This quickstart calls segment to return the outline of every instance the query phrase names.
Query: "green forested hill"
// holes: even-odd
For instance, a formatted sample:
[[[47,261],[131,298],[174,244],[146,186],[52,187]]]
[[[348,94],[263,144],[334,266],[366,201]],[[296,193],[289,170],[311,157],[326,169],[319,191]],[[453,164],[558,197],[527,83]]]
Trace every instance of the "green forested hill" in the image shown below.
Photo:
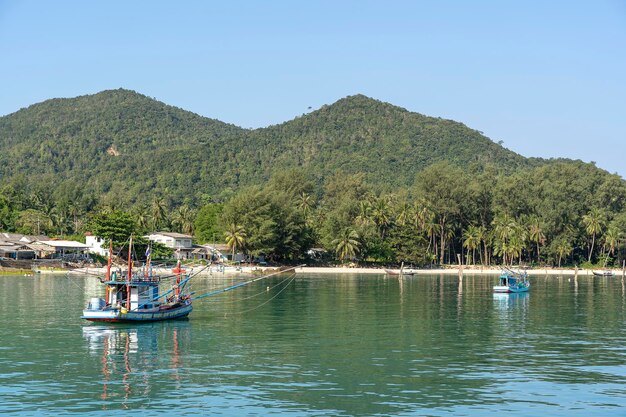
[[[496,144],[477,131],[473,130],[458,122],[425,116],[361,95],[346,97],[311,113],[282,124],[247,132],[248,144],[258,149],[262,161],[272,161],[272,166],[265,167],[265,171],[275,168],[280,170],[287,166],[308,168],[319,179],[336,172],[357,173],[366,173],[368,182],[388,188],[407,187],[414,183],[416,173],[433,163],[446,160],[461,166],[495,164],[510,172],[516,168],[530,165],[527,159]]]
[[[352,96],[282,124],[254,130],[246,130],[173,107],[131,91],[120,89],[69,99],[52,99],[0,118],[0,175],[4,183],[16,178],[45,185],[51,192],[64,183],[78,182],[101,196],[124,204],[150,200],[156,193],[176,204],[183,201],[194,202],[202,196],[215,197],[244,186],[264,183],[275,172],[290,167],[305,167],[320,184],[335,172],[366,173],[369,182],[384,189],[410,186],[419,170],[437,161],[446,160],[460,165],[493,163],[507,170],[529,165],[528,160],[496,144],[478,132],[456,122],[425,116],[360,95]]]
[[[312,245],[321,246],[340,259],[359,258],[377,262],[451,263],[460,257],[474,263],[591,263],[620,265],[626,254],[626,181],[593,165],[579,161],[523,158],[458,122],[421,115],[362,95],[348,97],[284,123],[250,131],[184,111],[131,91],[119,89],[71,99],[53,99],[0,118],[0,230],[60,235],[126,228],[120,235],[166,229],[195,234],[200,241],[225,239],[231,243],[242,240],[237,249],[279,260],[302,258]]]

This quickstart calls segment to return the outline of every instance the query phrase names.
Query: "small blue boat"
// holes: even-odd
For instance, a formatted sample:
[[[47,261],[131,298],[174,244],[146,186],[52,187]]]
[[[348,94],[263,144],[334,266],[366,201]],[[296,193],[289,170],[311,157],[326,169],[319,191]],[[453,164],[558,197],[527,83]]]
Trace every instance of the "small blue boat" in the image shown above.
[[[499,277],[499,281],[497,285],[492,288],[495,293],[517,293],[528,292],[530,288],[530,283],[528,280],[526,272],[517,272],[505,269]]]

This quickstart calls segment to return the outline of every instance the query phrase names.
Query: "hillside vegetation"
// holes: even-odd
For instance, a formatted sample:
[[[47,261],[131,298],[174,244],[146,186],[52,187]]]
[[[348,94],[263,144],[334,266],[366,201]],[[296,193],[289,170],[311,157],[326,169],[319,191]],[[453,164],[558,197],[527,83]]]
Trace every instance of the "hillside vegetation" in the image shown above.
[[[120,89],[69,99],[48,100],[0,118],[0,229],[30,233],[79,234],[92,229],[105,230],[116,221],[137,234],[156,229],[168,229],[195,234],[199,240],[225,240],[248,254],[264,254],[273,260],[300,259],[312,245],[324,247],[336,258],[388,262],[441,263],[456,262],[457,254],[474,263],[513,262],[551,263],[572,262],[619,263],[623,256],[626,227],[626,183],[618,176],[581,161],[529,159],[508,150],[459,122],[426,116],[360,95],[351,96],[281,124],[250,130],[193,114],[131,91]]]

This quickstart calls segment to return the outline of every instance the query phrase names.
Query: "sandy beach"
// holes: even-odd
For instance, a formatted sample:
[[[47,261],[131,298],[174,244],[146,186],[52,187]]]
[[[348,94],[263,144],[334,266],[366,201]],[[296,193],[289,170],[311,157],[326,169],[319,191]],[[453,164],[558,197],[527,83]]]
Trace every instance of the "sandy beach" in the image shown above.
[[[239,266],[220,266],[216,265],[202,270],[203,266],[185,267],[189,273],[199,272],[199,275],[222,275],[253,274],[265,274],[279,271],[281,267]],[[399,274],[399,269],[370,268],[356,267],[317,267],[304,266],[292,268],[294,273],[301,274],[386,274],[388,270]],[[560,268],[539,268],[526,270],[530,276],[593,276],[593,270],[589,269]],[[457,275],[461,272],[458,267],[435,269],[410,269],[410,275]],[[39,274],[64,274],[69,273],[102,275],[106,274],[106,267],[100,268],[84,268],[66,271],[48,271],[42,270]],[[463,275],[497,275],[502,272],[502,268],[498,267],[483,268],[477,267],[462,267]],[[152,272],[158,275],[168,275],[172,273],[170,268],[155,268]],[[615,276],[624,276],[623,269],[610,269]]]
[[[326,273],[337,274],[386,274],[385,269],[377,268],[365,268],[333,267],[302,267],[295,270],[296,273],[309,273],[322,274]],[[557,269],[539,269],[528,269],[527,271],[530,276],[565,276],[593,276],[592,270],[588,269],[569,269],[565,268]],[[410,269],[412,275],[458,275],[461,270],[457,267],[452,268],[432,269]],[[489,268],[463,267],[461,273],[469,275],[497,275],[502,272],[502,268]],[[613,269],[614,276],[621,276],[623,272],[621,269]],[[399,269],[389,269],[391,271],[399,273]]]

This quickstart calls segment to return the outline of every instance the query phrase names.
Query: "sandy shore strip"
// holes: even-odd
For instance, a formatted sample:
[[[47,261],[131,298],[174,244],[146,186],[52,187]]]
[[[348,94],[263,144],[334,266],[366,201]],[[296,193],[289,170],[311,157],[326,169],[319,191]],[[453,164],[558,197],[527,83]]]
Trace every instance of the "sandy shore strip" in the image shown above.
[[[379,268],[365,268],[333,267],[300,267],[295,270],[296,273],[327,274],[387,274],[386,270]],[[593,276],[592,270],[582,269],[570,269],[562,268],[560,269],[528,269],[527,271],[529,276],[577,276]],[[444,269],[410,269],[410,275],[459,275],[459,268],[446,268]],[[462,268],[463,274],[470,275],[498,275],[502,273],[503,268]],[[623,271],[620,269],[613,269],[614,276],[622,276]],[[400,269],[387,269],[397,274]]]
[[[398,274],[400,269],[369,268],[355,267],[314,267],[305,266],[292,269],[296,274],[373,274],[384,275],[389,271]],[[223,267],[215,265],[201,271],[199,275],[223,275],[258,274],[267,274],[279,271],[280,267],[238,266],[227,266]],[[539,268],[527,270],[529,276],[593,276],[593,270],[587,269],[561,268]],[[459,268],[450,268],[436,269],[407,269],[407,276],[414,275],[459,275]],[[461,268],[464,275],[498,275],[502,273],[503,268],[493,267],[488,268],[468,267]],[[41,271],[42,274],[52,273],[57,274],[64,274],[69,273],[103,275],[107,272],[105,268],[85,268],[67,271]],[[152,272],[157,275],[172,275],[171,269],[155,268]],[[195,266],[193,267],[184,267],[190,274],[200,271],[203,267]],[[623,269],[612,269],[614,276],[619,277],[623,276]]]

